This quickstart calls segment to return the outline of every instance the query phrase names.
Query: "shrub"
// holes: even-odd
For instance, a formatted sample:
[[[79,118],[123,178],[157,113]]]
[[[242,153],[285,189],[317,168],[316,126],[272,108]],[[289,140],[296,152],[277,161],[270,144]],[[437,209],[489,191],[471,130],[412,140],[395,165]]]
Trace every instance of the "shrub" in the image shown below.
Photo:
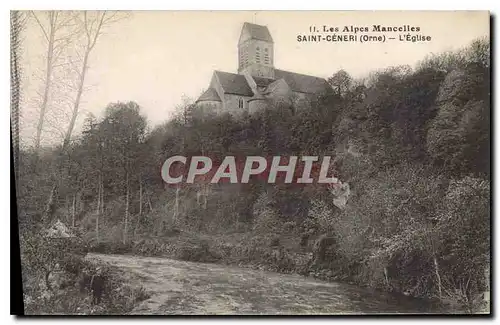
[[[263,191],[254,204],[253,207],[254,222],[253,229],[254,231],[262,233],[278,232],[282,227],[282,223],[279,219],[279,217],[273,208],[271,204],[272,202],[267,193]]]
[[[280,245],[280,240],[279,236],[275,235],[271,237],[270,240],[269,246],[272,247],[279,247]]]

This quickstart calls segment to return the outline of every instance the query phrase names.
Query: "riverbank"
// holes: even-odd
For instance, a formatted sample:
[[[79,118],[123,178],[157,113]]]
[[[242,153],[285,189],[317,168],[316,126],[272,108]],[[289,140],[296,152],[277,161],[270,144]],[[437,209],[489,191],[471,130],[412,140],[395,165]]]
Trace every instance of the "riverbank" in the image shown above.
[[[439,313],[440,309],[428,301],[401,296],[347,284],[321,281],[292,274],[287,274],[209,263],[189,262],[164,258],[123,255],[89,254],[89,258],[120,268],[129,275],[128,280],[132,285],[141,283],[152,296],[137,305],[129,314],[158,315],[281,315],[307,314],[322,315],[403,314]]]
[[[34,278],[26,282],[24,290],[24,299],[25,315],[121,315],[128,314],[139,303],[150,297],[150,293],[146,291],[140,282],[130,280],[130,274],[119,267],[98,261],[85,259],[78,260],[67,261],[64,267],[58,270],[54,270],[48,278],[49,288],[44,283],[40,285]]]
[[[204,235],[182,232],[159,238],[145,238],[133,241],[125,245],[118,243],[103,242],[90,248],[92,252],[110,254],[123,254],[148,257],[162,257],[180,261],[210,263],[224,266],[239,267],[260,271],[299,275],[307,278],[330,282],[338,282],[380,292],[386,292],[401,299],[412,298],[418,299],[424,303],[433,305],[441,310],[448,310],[448,312],[462,312],[446,304],[441,301],[427,297],[411,297],[393,287],[376,285],[365,282],[359,273],[353,272],[343,260],[331,261],[327,263],[313,263],[312,247],[301,247],[293,236],[282,236],[278,241],[275,237],[244,233],[237,233],[214,236]]]

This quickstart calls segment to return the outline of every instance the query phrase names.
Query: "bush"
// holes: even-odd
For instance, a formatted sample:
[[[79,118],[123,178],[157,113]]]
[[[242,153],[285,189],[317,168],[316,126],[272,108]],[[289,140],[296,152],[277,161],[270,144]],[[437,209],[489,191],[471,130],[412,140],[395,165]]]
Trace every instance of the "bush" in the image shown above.
[[[254,221],[253,230],[260,233],[274,233],[279,232],[282,228],[282,223],[279,219],[278,215],[271,205],[272,202],[267,192],[263,192],[258,198],[254,204],[253,209]]]
[[[95,314],[108,314],[112,313],[123,314],[131,310],[138,301],[145,299],[148,295],[142,288],[134,289],[137,293],[132,300],[126,296],[126,291],[131,289],[127,287],[118,271],[106,265],[82,259],[82,254],[67,253],[56,250],[54,245],[46,245],[45,240],[33,236],[30,243],[24,243],[32,249],[25,250],[23,270],[23,283],[25,314],[30,315],[59,315],[78,314],[82,315]],[[40,258],[34,258],[31,254],[36,251]],[[28,269],[27,265],[36,266]]]
[[[279,236],[275,235],[270,238],[270,241],[269,246],[272,247],[279,247],[280,245],[280,240]]]

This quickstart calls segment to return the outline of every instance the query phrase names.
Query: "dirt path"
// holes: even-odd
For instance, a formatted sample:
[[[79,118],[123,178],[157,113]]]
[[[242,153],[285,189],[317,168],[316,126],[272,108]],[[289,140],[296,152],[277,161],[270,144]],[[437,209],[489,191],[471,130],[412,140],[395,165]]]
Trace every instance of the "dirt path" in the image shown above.
[[[423,313],[434,312],[428,302],[374,291],[345,284],[324,282],[295,275],[290,275],[212,264],[187,262],[161,258],[115,255],[90,254],[88,258],[100,260],[118,266],[130,275],[130,281],[136,281],[151,293],[151,297],[135,308],[131,314],[154,314],[158,315],[181,314],[185,315],[228,314],[355,314],[378,313]]]

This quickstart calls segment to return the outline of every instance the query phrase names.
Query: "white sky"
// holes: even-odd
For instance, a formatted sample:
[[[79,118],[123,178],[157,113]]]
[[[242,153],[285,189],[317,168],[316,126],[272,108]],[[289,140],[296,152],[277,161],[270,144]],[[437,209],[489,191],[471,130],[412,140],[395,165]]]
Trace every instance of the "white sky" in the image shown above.
[[[134,101],[138,103],[152,126],[165,121],[185,96],[195,99],[208,86],[213,70],[237,72],[237,43],[243,22],[247,21],[268,26],[275,43],[275,66],[281,69],[323,77],[327,78],[341,68],[356,77],[365,75],[369,71],[401,64],[414,64],[430,53],[437,53],[462,47],[474,39],[489,34],[489,14],[485,12],[394,12],[284,11],[185,12],[175,11],[134,11],[128,20],[116,23],[98,43],[89,63],[90,67],[86,84],[90,88],[83,94],[79,126],[88,111],[100,117],[108,103],[119,101]],[[336,26],[353,25],[371,27],[374,23],[388,26],[401,25],[419,26],[421,30],[418,34],[431,36],[433,41],[426,43],[406,43],[395,41],[384,43],[297,43],[297,34],[307,34],[310,24],[319,27],[323,25]],[[34,101],[38,96],[35,90],[40,84],[35,75],[43,71],[44,42],[35,24],[30,23],[25,31],[23,65],[26,82],[24,104],[22,110],[23,125],[20,138],[28,143],[34,134],[34,122],[38,117],[38,109]],[[48,143],[53,135],[46,132],[43,141]]]

